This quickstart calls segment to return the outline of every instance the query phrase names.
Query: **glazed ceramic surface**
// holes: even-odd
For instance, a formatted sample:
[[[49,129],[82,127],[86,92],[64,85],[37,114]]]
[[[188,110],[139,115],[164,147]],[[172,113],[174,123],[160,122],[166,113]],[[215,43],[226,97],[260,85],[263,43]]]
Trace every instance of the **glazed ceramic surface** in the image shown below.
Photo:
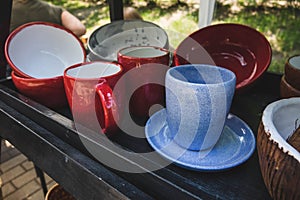
[[[119,119],[120,110],[122,107],[119,103],[123,101],[124,89],[116,91],[113,89],[122,74],[122,67],[115,63],[102,62],[98,61],[94,61],[75,65],[68,68],[64,71],[64,85],[69,105],[73,114],[74,122],[92,129],[98,132],[101,131],[108,133],[115,131],[117,122]]]
[[[162,28],[157,25],[147,21],[137,20],[124,20],[120,21],[115,21],[101,27],[95,30],[91,35],[88,40],[88,49],[91,51],[88,55],[88,59],[92,61],[96,60],[117,61],[117,52],[121,49],[132,46],[155,46],[168,49],[169,45],[168,37],[166,33]]]
[[[269,43],[265,37],[261,33],[250,27],[238,24],[216,24],[198,30],[190,35],[180,43],[176,50],[174,55],[175,65],[190,64],[209,64],[224,67],[233,71],[236,75],[237,79],[237,83],[236,87],[238,90],[251,84],[261,76],[267,69],[271,61],[272,51]]]
[[[288,83],[293,87],[298,90],[300,90],[300,55],[296,55],[289,58],[285,65],[285,78]]]
[[[127,85],[127,90],[130,96],[129,109],[131,114],[138,116],[145,117],[149,117],[149,112],[152,106],[158,104],[165,105],[165,86],[164,88],[165,80],[165,76],[166,72],[169,68],[170,62],[170,52],[167,50],[162,48],[150,46],[141,46],[137,47],[133,46],[122,49],[118,53],[118,61],[124,68]]]
[[[280,86],[280,94],[281,98],[299,97],[300,97],[300,90],[297,89],[291,85],[290,84],[286,79],[286,77],[284,74],[281,79]]]
[[[300,198],[300,192],[298,186],[300,183],[300,153],[285,140],[294,132],[299,125],[300,113],[300,98],[289,98],[285,99],[279,100],[268,105],[263,112],[262,120],[259,127],[257,139],[257,147],[261,171],[266,185],[273,199],[291,199],[295,200]]]
[[[228,115],[235,89],[236,78],[233,72],[227,69],[215,66],[198,64],[200,65],[183,65],[171,68],[167,71],[166,78],[166,97],[167,119],[168,126],[171,134],[174,134],[174,139],[181,147],[193,150],[209,150],[216,144],[222,132],[225,122],[227,114]]]
[[[72,65],[85,61],[85,50],[81,42],[73,33],[58,25],[44,22],[32,22],[19,27],[11,33],[6,41],[5,48],[5,56],[11,68],[18,74],[24,77],[43,78],[50,78],[60,76],[62,76],[64,69]]]
[[[166,110],[164,109],[151,116],[146,125],[145,129],[146,137],[149,143],[160,155],[173,162],[177,165],[188,169],[200,171],[219,171],[229,169],[238,165],[244,162],[253,154],[255,147],[255,138],[251,130],[246,123],[245,123],[237,117],[231,114],[229,114],[226,120],[224,129],[217,143],[211,151],[207,152],[187,150],[188,149],[183,148],[176,143],[166,121]]]
[[[62,76],[49,79],[44,79],[26,78],[18,76],[13,70],[11,74],[11,75],[13,83],[20,93],[42,104],[51,108],[58,108],[67,105],[67,101],[64,89],[63,81],[63,77]]]

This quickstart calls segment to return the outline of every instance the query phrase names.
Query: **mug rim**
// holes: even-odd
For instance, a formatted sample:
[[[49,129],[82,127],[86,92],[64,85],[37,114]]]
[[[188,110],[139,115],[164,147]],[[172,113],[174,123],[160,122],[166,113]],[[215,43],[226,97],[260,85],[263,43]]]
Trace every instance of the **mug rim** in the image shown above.
[[[173,80],[182,84],[191,85],[208,85],[212,86],[215,85],[221,85],[232,82],[232,81],[236,81],[236,75],[230,70],[219,66],[206,64],[187,64],[183,65],[179,65],[169,69],[168,70],[166,74],[166,77],[170,76],[169,77]],[[220,70],[225,72],[231,76],[229,79],[222,82],[210,83],[204,83],[190,82],[179,79],[178,78],[171,75],[171,72],[179,68],[185,68],[187,67],[192,68],[190,67],[196,68],[200,68],[198,67],[204,68],[202,67],[209,68],[213,68],[217,70]]]
[[[156,46],[128,46],[130,47],[125,47],[119,50],[117,54],[118,61],[119,61],[119,57],[125,58],[128,59],[137,59],[150,60],[154,58],[159,58],[164,57],[168,55],[170,55],[170,51],[164,48]],[[153,49],[158,50],[161,52],[164,52],[164,54],[162,55],[147,57],[128,56],[126,54],[120,53],[123,51],[128,49],[132,49],[135,48],[139,48],[144,49],[149,48]]]
[[[103,61],[87,61],[89,62],[84,62],[75,64],[68,67],[64,70],[63,76],[75,80],[94,80],[105,79],[117,76],[123,73],[123,68],[121,64],[115,62]],[[93,78],[85,78],[72,76],[67,73],[68,70],[80,67],[85,67],[92,64],[98,64],[96,63],[103,64],[107,64],[114,65],[120,68],[120,69],[117,73],[109,75],[109,76]]]
[[[300,71],[300,65],[299,67],[295,67],[291,62],[291,60],[292,60],[298,57],[299,61],[300,59],[300,54],[295,54],[297,55],[294,55],[288,58],[287,63],[288,66],[292,68]]]

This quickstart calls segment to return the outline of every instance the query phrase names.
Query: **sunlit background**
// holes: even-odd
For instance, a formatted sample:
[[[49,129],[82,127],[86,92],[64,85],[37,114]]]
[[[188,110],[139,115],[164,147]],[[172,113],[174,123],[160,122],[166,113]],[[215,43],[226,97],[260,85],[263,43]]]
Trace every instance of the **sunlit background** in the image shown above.
[[[264,34],[271,44],[273,52],[272,61],[268,71],[279,73],[283,73],[284,64],[289,56],[300,54],[300,0],[216,0],[213,16],[212,24],[227,22],[239,23],[251,26]],[[166,29],[169,35],[171,44],[175,49],[182,39],[198,29],[199,4],[199,0],[123,0],[125,6],[132,6],[138,10],[144,20],[151,21]],[[46,0],[54,4],[63,6],[81,19],[86,26],[88,30],[86,37],[96,28],[110,22],[109,17],[109,10],[106,0]]]

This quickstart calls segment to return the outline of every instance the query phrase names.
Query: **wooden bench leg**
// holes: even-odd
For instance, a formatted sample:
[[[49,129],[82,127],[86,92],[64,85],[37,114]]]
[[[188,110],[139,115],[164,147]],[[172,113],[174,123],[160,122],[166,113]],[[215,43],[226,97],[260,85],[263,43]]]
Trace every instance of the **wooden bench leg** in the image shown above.
[[[0,177],[0,200],[3,200],[2,185],[2,181],[1,176]],[[2,150],[2,138],[0,138],[0,165],[2,162],[1,158]],[[0,175],[1,175],[2,175],[2,171],[0,167]]]
[[[48,191],[46,183],[44,174],[42,170],[35,165],[34,165],[36,173],[40,180],[44,195],[46,196],[46,195]]]

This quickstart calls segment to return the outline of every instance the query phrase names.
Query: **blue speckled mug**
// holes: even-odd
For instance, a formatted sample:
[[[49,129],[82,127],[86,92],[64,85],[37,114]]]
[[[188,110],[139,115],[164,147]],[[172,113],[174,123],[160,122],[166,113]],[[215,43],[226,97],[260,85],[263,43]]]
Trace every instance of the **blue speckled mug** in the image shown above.
[[[166,101],[167,119],[168,127],[175,142],[184,148],[197,151],[208,150],[212,149],[217,142],[221,134],[224,127],[226,118],[229,112],[236,85],[236,75],[231,71],[221,67],[202,64],[194,64],[192,65],[182,65],[171,68],[167,71],[166,78]]]

